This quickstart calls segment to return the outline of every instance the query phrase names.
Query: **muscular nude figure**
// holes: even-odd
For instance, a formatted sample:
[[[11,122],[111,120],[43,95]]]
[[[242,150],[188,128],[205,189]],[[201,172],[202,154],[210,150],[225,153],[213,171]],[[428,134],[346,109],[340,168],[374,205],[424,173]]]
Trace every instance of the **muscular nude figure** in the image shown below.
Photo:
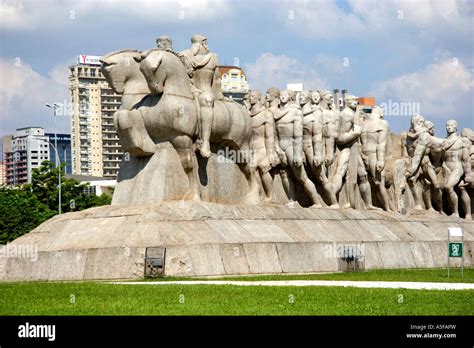
[[[382,108],[377,106],[372,109],[372,112],[367,114],[367,119],[363,122],[362,131],[360,138],[361,142],[361,155],[367,170],[370,174],[377,189],[378,197],[384,210],[388,211],[392,210],[390,206],[389,197],[385,187],[385,179],[384,174],[385,162],[387,139],[389,131],[389,123],[383,119],[383,112]]]
[[[323,159],[326,169],[333,163],[336,149],[335,147],[336,131],[339,127],[339,112],[334,107],[333,96],[330,91],[321,91],[320,94],[321,100],[319,104],[322,110],[323,114],[323,125],[322,129],[323,143]]]
[[[433,210],[431,199],[431,192],[433,189],[433,197],[437,205],[439,212],[442,213],[442,193],[438,178],[442,167],[443,147],[443,140],[434,136],[434,125],[430,122],[426,120],[422,116],[418,115],[413,117],[413,131],[408,132],[408,136],[412,143],[411,160],[407,170],[407,178],[413,185],[416,181],[423,187],[423,199],[426,209]]]
[[[455,186],[459,184],[464,174],[465,164],[468,160],[469,156],[466,144],[458,134],[457,136],[457,122],[454,120],[450,120],[446,123],[447,137],[444,144],[445,153],[444,156],[445,181],[443,186],[448,196],[449,202],[454,216],[459,216],[458,199],[456,192],[454,190]],[[465,203],[471,203],[469,198],[469,202],[463,197],[462,201],[463,205],[468,205]],[[465,211],[468,210],[470,211],[470,207],[464,207]],[[465,217],[469,219],[473,218],[470,215]]]
[[[316,179],[324,188],[328,197],[332,194],[332,191],[327,187],[328,181],[323,169],[323,158],[322,154],[323,150],[322,129],[323,121],[323,116],[322,111],[318,104],[320,99],[318,92],[302,91],[299,96],[299,101],[303,115],[303,155],[306,159],[306,163],[310,168]],[[313,104],[313,97],[318,102]]]
[[[317,192],[315,186],[307,176],[303,165],[302,150],[303,126],[303,119],[301,110],[291,103],[289,92],[285,90],[280,93],[280,105],[274,116],[276,122],[276,126],[278,134],[279,146],[285,153],[287,164],[291,169],[298,181],[302,184],[305,191],[311,199],[314,207],[321,207],[321,198]],[[290,185],[289,180],[284,180],[283,185],[287,194],[291,201]],[[285,179],[289,179],[287,176]]]
[[[274,131],[275,127],[274,122],[273,115],[265,106],[262,99],[261,92],[254,90],[249,93],[249,102],[251,106],[250,110],[250,114],[252,118],[252,133],[251,148],[253,152],[252,157],[252,167],[256,170],[260,176],[265,196],[265,201],[270,201],[273,196],[273,185],[272,178],[269,172],[272,166],[274,166],[276,161],[276,154],[274,150]]]
[[[331,181],[332,189],[335,194],[339,193],[342,187],[344,178],[348,172],[351,156],[355,156],[355,168],[359,186],[360,193],[368,210],[377,209],[372,203],[371,190],[364,164],[358,148],[358,146],[355,151],[351,151],[353,144],[358,141],[362,130],[361,126],[357,124],[356,116],[357,102],[357,98],[350,95],[346,97],[346,106],[340,116],[340,124],[336,140],[338,148],[340,152],[335,173]],[[345,186],[349,189],[349,185]],[[348,196],[351,194],[349,191]]]

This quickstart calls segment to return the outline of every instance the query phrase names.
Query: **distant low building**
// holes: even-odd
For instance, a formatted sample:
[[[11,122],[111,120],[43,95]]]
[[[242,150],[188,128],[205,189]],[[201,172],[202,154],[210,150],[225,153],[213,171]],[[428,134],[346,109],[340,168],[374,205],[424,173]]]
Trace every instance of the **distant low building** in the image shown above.
[[[59,159],[62,164],[65,164],[64,169],[65,174],[72,174],[72,168],[71,145],[71,138],[70,134],[59,134],[58,132],[56,141],[59,155]],[[53,146],[55,143],[55,133],[45,133],[46,136],[48,136],[50,145],[50,161],[56,164],[56,152]]]
[[[5,136],[3,139],[3,145],[5,168],[6,184],[11,185],[23,184],[30,183],[33,169],[40,167],[42,162],[49,159],[49,138],[46,136],[42,127],[18,128],[13,136]]]
[[[117,182],[115,179],[109,178],[91,176],[81,175],[66,175],[67,178],[72,178],[82,183],[89,183],[89,187],[87,193],[92,194],[99,196],[102,194],[106,194],[112,197],[113,191]]]
[[[231,98],[239,102],[243,101],[243,96],[249,91],[249,87],[248,83],[247,78],[242,68],[234,66],[219,66],[219,71],[221,75],[221,89],[225,97]]]
[[[0,163],[0,186],[6,184],[5,168],[5,164],[3,160],[1,160]]]

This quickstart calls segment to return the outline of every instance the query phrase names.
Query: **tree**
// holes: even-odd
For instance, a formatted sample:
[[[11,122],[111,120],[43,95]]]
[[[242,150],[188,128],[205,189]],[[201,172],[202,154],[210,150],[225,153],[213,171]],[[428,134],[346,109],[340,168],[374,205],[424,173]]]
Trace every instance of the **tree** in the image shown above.
[[[76,211],[86,209],[94,206],[107,205],[111,203],[111,197],[104,195],[98,197],[94,194],[87,193],[88,183],[82,183],[72,178],[66,178],[63,169],[65,164],[62,162],[61,179],[61,208],[62,212]],[[40,168],[33,170],[31,183],[24,188],[32,191],[32,193],[37,196],[40,201],[48,206],[52,210],[58,210],[58,205],[59,193],[58,182],[59,168],[52,162],[48,161],[44,161]]]
[[[4,244],[30,231],[43,222],[55,215],[55,211],[49,209],[49,207],[41,202],[36,196],[20,188],[16,188],[0,187],[0,244]]]
[[[58,182],[59,184],[58,175],[61,175],[61,211],[65,212],[81,210],[96,206],[111,204],[111,197],[104,194],[98,196],[87,192],[89,184],[80,182],[72,178],[65,178],[63,169],[61,173],[54,163],[48,161],[44,161],[40,168],[33,170],[31,183],[22,186],[12,187],[0,187],[0,245],[8,242],[30,231],[46,220],[58,213],[58,197],[59,191]]]

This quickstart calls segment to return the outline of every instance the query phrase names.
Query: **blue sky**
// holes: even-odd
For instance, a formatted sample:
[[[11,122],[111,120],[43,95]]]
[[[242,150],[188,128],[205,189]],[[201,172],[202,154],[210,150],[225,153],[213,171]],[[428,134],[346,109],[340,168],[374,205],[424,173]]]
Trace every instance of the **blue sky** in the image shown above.
[[[421,114],[435,123],[438,137],[445,137],[444,123],[449,119],[458,119],[460,130],[465,127],[474,128],[474,2],[467,0],[440,0],[384,1],[362,0],[336,1],[325,0],[301,1],[191,1],[136,1],[114,0],[84,1],[59,1],[47,0],[23,1],[7,0],[0,3],[0,135],[12,133],[16,128],[37,125],[52,131],[54,123],[50,111],[43,104],[67,99],[67,66],[73,63],[78,54],[100,55],[123,48],[147,49],[153,47],[157,36],[168,35],[173,38],[176,51],[189,48],[191,34],[200,33],[207,35],[210,48],[219,55],[221,64],[233,65],[236,58],[247,73],[251,87],[263,91],[272,86],[284,88],[287,83],[303,82],[306,89],[348,89],[350,93],[360,96],[375,96],[377,104],[416,103]],[[400,132],[408,128],[410,114],[398,115],[393,108],[385,115],[393,131]],[[69,120],[64,115],[58,122],[60,131],[69,132]]]

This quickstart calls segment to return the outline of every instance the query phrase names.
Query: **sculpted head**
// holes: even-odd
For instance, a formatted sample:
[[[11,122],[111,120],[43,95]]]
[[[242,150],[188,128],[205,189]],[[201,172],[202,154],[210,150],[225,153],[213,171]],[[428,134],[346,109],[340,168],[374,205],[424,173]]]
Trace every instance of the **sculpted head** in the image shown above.
[[[205,54],[209,52],[208,46],[207,39],[204,35],[198,34],[196,34],[192,36],[191,40],[192,46],[191,44],[191,49],[194,55],[201,54]]]
[[[318,105],[321,100],[321,97],[319,92],[318,91],[314,91],[312,92],[311,93],[311,100],[314,105]]]
[[[455,120],[448,120],[446,124],[446,128],[448,135],[455,133],[456,133],[457,129],[457,121]]]
[[[304,105],[311,101],[311,95],[309,91],[301,91],[299,95],[299,104],[303,106]]]
[[[280,91],[279,89],[275,87],[272,87],[267,90],[265,98],[266,102],[270,103],[276,99],[278,99],[280,96]]]
[[[378,106],[374,106],[370,114],[369,115],[369,119],[374,120],[380,119],[384,119],[384,112],[382,107]]]
[[[415,130],[413,131],[418,131],[424,128],[424,124],[425,120],[423,116],[419,115],[413,115],[411,119],[411,125],[410,129]]]
[[[142,53],[138,50],[132,49],[126,49],[122,50],[116,51],[107,54],[101,57],[100,61],[102,64],[100,69],[105,78],[115,93],[122,94],[124,93],[124,86],[126,81],[133,78],[143,78],[139,69],[139,65],[135,59],[140,57]]]
[[[287,103],[291,100],[290,93],[288,90],[284,90],[280,92],[280,101],[282,104],[286,104]]]
[[[250,109],[251,106],[249,101],[251,90],[250,90],[246,93],[245,93],[242,99],[242,102],[244,106],[248,109]]]
[[[433,136],[435,133],[435,129],[434,125],[431,121],[427,120],[425,120],[424,125],[427,130],[428,130],[429,134]]]
[[[329,106],[333,105],[333,95],[330,91],[326,90],[324,91],[320,91],[321,100],[325,105]]]
[[[252,90],[249,94],[249,98],[248,100],[250,104],[250,105],[254,105],[259,103],[260,102],[262,97],[260,92],[257,90]]]
[[[461,133],[461,136],[469,139],[474,142],[474,131],[468,128],[464,128]]]
[[[345,100],[346,106],[354,110],[357,108],[358,103],[358,99],[356,96],[352,95],[346,95]]]
[[[297,95],[296,91],[291,90],[287,90],[288,93],[291,101],[296,101],[296,95]]]
[[[156,44],[158,49],[167,50],[172,50],[172,41],[171,37],[167,36],[161,36],[156,39]]]

